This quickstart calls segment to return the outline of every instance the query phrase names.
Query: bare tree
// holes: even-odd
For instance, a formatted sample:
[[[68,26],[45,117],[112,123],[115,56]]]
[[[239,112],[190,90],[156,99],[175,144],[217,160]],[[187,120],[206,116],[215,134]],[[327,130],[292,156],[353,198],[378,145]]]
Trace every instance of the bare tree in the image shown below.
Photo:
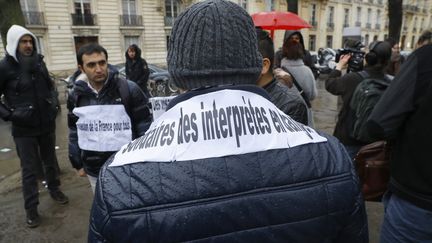
[[[403,0],[389,0],[388,3],[388,7],[389,27],[389,32],[388,36],[393,39],[397,42],[399,42],[401,32],[402,18],[403,14],[402,9],[402,4]]]
[[[23,26],[25,25],[25,21],[22,10],[21,9],[20,2],[16,0],[0,0],[0,32],[4,46],[6,46],[6,37],[7,31],[10,27],[11,25],[16,24]]]

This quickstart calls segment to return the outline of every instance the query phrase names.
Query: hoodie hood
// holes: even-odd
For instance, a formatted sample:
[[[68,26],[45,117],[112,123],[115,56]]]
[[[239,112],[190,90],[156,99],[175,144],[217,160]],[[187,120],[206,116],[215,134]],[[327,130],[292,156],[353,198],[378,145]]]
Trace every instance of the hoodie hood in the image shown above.
[[[7,33],[7,43],[6,48],[7,54],[11,56],[18,62],[19,62],[17,56],[17,52],[19,41],[24,35],[29,35],[32,37],[33,41],[33,47],[35,52],[39,53],[39,51],[37,48],[38,45],[36,36],[24,27],[17,25],[12,25],[9,29]]]
[[[300,31],[296,30],[287,30],[286,32],[285,30],[284,38],[284,42],[290,37],[295,34],[298,34],[300,38],[300,42],[302,45],[304,50],[305,48],[303,37]]]
[[[131,60],[128,55],[128,53],[127,53],[129,48],[133,48],[135,51],[136,52],[135,57],[134,59],[137,60],[141,58],[141,50],[136,44],[132,44],[132,45],[128,47],[125,53],[126,60]]]

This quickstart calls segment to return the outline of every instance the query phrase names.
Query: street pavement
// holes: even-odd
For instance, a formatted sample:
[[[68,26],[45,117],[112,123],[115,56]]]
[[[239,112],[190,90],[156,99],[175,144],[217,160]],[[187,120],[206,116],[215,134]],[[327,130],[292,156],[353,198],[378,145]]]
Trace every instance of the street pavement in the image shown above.
[[[57,120],[57,155],[61,171],[62,190],[69,198],[70,202],[66,205],[57,205],[50,197],[46,189],[40,184],[40,199],[39,212],[41,216],[41,225],[33,229],[27,228],[25,224],[25,215],[21,190],[20,168],[13,141],[10,134],[10,124],[0,120],[0,242],[33,242],[37,243],[64,242],[87,242],[89,216],[93,197],[87,177],[78,177],[69,162],[67,154],[67,138],[68,134],[66,117],[67,111],[63,104],[62,110]],[[313,106],[316,128],[320,130],[331,134],[335,125],[337,112],[337,98],[325,91],[323,81],[318,81],[318,98],[312,102]],[[366,203],[369,226],[370,243],[379,242],[379,230],[383,214],[383,208],[381,203]]]

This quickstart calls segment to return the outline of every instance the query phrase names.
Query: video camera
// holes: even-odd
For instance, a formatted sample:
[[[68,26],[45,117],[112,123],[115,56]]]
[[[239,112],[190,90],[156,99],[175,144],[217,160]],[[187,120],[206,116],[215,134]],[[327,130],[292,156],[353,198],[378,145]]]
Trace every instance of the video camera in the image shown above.
[[[347,40],[345,44],[345,48],[343,48],[336,50],[335,62],[338,63],[340,59],[341,56],[344,55],[351,54],[351,58],[349,59],[348,66],[348,72],[357,72],[363,70],[363,63],[365,55],[365,52],[361,51],[361,48],[365,47],[362,45],[360,41],[348,40]]]

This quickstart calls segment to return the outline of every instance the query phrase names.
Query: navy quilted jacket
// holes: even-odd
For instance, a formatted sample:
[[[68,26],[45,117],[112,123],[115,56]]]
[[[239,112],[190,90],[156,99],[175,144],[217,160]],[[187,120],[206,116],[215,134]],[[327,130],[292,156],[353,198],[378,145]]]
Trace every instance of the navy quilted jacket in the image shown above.
[[[160,162],[144,162],[108,168],[113,159],[108,160],[100,173],[90,220],[89,242],[182,242],[186,241],[203,242],[368,242],[368,231],[364,204],[359,188],[358,179],[351,161],[342,145],[333,137],[321,134],[327,138],[328,142],[302,145],[286,149],[280,149],[229,156],[168,163]]]

